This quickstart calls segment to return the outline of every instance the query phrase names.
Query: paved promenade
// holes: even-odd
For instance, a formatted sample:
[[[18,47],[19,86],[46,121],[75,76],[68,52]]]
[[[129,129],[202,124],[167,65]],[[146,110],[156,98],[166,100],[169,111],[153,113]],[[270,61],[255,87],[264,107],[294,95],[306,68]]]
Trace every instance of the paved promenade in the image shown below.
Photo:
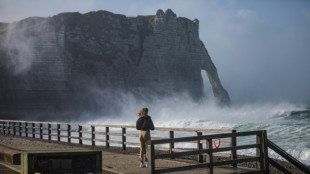
[[[37,139],[29,138],[7,135],[0,135],[0,155],[6,152],[10,149],[13,151],[38,150],[47,150],[84,149],[86,148],[100,150],[102,151],[102,161],[103,173],[120,173],[139,174],[150,173],[148,168],[139,168],[138,153],[132,153],[115,149],[108,149],[101,147],[94,148],[90,146],[73,144],[61,143],[54,141],[41,140]],[[170,160],[156,160],[156,169],[160,169],[165,168],[186,166],[192,163],[182,161]],[[214,173],[222,173],[220,174],[229,173],[234,173],[239,172],[241,173],[245,170],[239,169],[233,169],[229,167],[222,167],[220,168],[215,168]],[[173,173],[188,173],[186,174],[193,173],[198,174],[202,173],[206,174],[206,169],[198,169],[181,172],[170,172]],[[20,165],[12,165],[7,163],[1,162],[0,165],[3,164],[8,166],[16,171],[20,170]]]

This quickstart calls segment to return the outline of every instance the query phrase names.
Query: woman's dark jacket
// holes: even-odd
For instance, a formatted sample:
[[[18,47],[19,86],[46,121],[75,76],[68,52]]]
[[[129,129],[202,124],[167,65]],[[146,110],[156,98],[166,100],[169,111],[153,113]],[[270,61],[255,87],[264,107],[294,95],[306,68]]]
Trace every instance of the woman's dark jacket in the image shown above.
[[[154,125],[152,120],[150,116],[147,115],[147,116],[140,117],[137,121],[136,124],[136,129],[139,130],[154,130]]]

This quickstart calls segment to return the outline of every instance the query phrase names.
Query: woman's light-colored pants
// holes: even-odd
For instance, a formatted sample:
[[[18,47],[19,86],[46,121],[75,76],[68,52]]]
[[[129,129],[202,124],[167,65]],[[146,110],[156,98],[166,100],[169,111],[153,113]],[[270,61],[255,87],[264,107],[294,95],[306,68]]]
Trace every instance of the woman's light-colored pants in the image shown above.
[[[151,139],[150,131],[145,131],[141,130],[139,134],[140,146],[140,152],[139,161],[142,163],[148,162],[148,145]]]

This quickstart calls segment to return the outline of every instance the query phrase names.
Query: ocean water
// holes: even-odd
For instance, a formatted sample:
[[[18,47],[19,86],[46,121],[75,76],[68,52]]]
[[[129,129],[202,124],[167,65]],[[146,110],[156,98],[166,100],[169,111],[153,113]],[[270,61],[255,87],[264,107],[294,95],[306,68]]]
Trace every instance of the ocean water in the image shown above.
[[[90,121],[88,123],[104,124],[131,125],[135,125],[136,120],[138,119],[137,114],[140,108],[145,106],[149,108],[149,115],[151,115],[156,127],[181,128],[221,129],[236,129],[238,132],[256,130],[267,130],[267,138],[276,144],[306,165],[310,165],[310,110],[308,107],[287,102],[275,103],[248,104],[240,106],[234,106],[221,108],[210,102],[195,103],[186,98],[172,98],[164,100],[159,100],[145,105],[136,101],[131,101],[123,109],[123,114],[109,117],[103,117],[99,119]],[[237,151],[238,155],[255,155],[255,149],[250,150],[245,150]],[[255,138],[236,139],[238,144],[242,144],[251,141],[255,142]],[[176,145],[176,147],[196,147],[195,144],[186,143]],[[163,132],[157,131],[152,131],[152,137],[162,137]],[[176,134],[175,137],[195,136],[185,132]],[[272,151],[269,149],[269,156],[280,159],[282,159]],[[138,141],[136,140],[129,140],[127,141]]]

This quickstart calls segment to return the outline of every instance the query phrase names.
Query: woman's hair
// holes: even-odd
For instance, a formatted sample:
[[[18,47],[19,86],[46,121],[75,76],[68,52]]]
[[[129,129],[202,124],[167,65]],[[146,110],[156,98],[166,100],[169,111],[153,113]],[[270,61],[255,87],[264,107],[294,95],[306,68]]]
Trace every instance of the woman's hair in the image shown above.
[[[143,117],[147,115],[148,113],[148,108],[142,108],[139,113],[138,115],[139,117]]]

